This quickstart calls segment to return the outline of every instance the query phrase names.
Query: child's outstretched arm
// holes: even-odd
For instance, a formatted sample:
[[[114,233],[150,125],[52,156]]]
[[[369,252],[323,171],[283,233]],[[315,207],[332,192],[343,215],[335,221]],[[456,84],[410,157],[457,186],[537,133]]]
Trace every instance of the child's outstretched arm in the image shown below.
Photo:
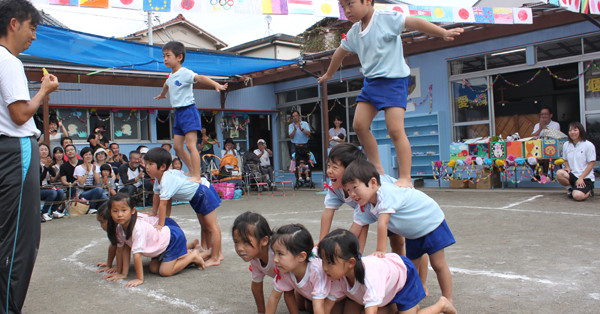
[[[128,287],[136,287],[142,284],[144,279],[143,272],[142,258],[142,254],[140,253],[135,253],[134,256],[134,265],[136,273],[137,278],[126,283],[127,288]]]
[[[343,58],[349,53],[349,52],[340,47],[338,47],[334,53],[330,64],[328,68],[327,72],[320,77],[318,79],[318,83],[326,82],[330,79],[331,79],[342,63]]]
[[[154,227],[160,230],[161,230],[165,223],[165,222],[167,215],[167,208],[169,203],[170,205],[171,200],[160,200],[160,198],[159,197],[158,213],[158,217],[159,219],[157,225]],[[154,214],[154,210],[153,208],[153,212]],[[155,196],[156,198],[156,193]]]
[[[264,295],[263,288],[263,282],[256,282],[252,281],[251,286],[251,290],[253,294],[257,308],[257,312],[260,313],[265,313],[266,310],[265,305]]]
[[[320,231],[319,242],[329,233],[334,215],[336,210],[331,208],[326,208],[322,214],[321,219],[321,224]]]
[[[154,99],[165,99],[166,97],[166,95],[169,89],[168,84],[167,86],[166,81],[163,86],[163,88],[161,92],[158,96],[155,96]]]
[[[387,228],[390,217],[390,213],[380,213],[378,217],[377,226],[377,244],[376,251],[372,254],[381,258],[385,256],[387,245],[387,234],[388,228]]]
[[[313,309],[313,313],[318,314],[325,314],[325,299],[313,299],[312,301]]]
[[[104,276],[103,278],[109,281],[115,281],[127,278],[128,273],[130,264],[130,250],[129,246],[125,245],[121,247],[117,247],[116,253],[117,265],[117,272]]]
[[[115,245],[110,244],[108,248],[108,255],[106,263],[102,262],[97,264],[98,267],[102,267],[102,268],[95,271],[96,273],[103,272],[109,273],[113,273],[119,269],[115,267],[112,267],[114,259],[115,259],[117,248],[117,246]]]
[[[276,312],[277,306],[281,297],[282,293],[283,292],[279,292],[274,289],[273,289],[269,297],[267,305],[266,312],[268,314],[273,314]]]
[[[201,84],[213,87],[217,92],[223,91],[227,89],[228,85],[227,83],[223,84],[223,85],[215,81],[204,75],[196,75],[194,78],[195,81]]]
[[[288,309],[289,314],[297,314],[299,313],[298,308],[296,301],[295,293],[292,289],[292,291],[285,291],[284,294],[284,300]]]
[[[416,17],[409,17],[406,17],[405,24],[406,28],[414,29],[418,31],[423,32],[430,35],[441,37],[446,41],[452,41],[457,36],[464,32],[464,29],[460,28],[456,28],[447,30],[437,25],[427,21],[424,19]]]

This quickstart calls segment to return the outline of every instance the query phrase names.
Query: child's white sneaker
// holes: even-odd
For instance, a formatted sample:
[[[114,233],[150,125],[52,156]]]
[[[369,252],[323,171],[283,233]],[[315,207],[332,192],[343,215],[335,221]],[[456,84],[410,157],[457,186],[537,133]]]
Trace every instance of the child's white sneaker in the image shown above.
[[[43,215],[42,213],[42,217],[43,217],[45,221],[51,221],[52,219],[52,218],[48,213],[44,213]]]
[[[64,214],[57,211],[56,211],[52,213],[52,217],[55,218],[59,219],[63,217],[64,215]]]

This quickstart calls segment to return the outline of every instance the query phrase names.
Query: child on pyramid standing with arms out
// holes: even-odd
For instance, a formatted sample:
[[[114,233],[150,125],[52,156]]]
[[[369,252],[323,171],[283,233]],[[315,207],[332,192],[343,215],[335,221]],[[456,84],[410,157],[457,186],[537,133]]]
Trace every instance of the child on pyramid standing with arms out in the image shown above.
[[[402,39],[400,35],[404,29],[409,28],[432,35],[441,37],[449,42],[464,31],[460,28],[447,30],[418,17],[408,17],[398,12],[389,12],[375,11],[373,6],[374,0],[339,0],[347,18],[354,24],[333,55],[332,60],[326,73],[317,79],[319,83],[325,82],[331,79],[341,64],[344,57],[347,53],[354,53],[358,54],[365,78],[354,116],[353,127],[369,159],[376,167],[379,173],[383,174],[384,170],[380,160],[376,141],[369,129],[373,119],[380,110],[385,110],[385,118],[388,131],[396,149],[398,160],[399,179],[396,184],[400,186],[412,187],[410,171],[412,154],[410,144],[404,129],[404,121],[408,92],[408,83],[410,70],[403,57]]]
[[[193,84],[198,82],[204,85],[211,86],[218,92],[226,90],[228,84],[222,85],[203,75],[199,75],[181,65],[185,59],[185,48],[183,44],[175,41],[170,41],[163,48],[163,59],[165,66],[172,69],[172,71],[165,83],[161,94],[153,98],[156,99],[164,99],[169,91],[171,105],[175,110],[175,122],[173,127],[174,141],[174,147],[177,155],[189,169],[190,180],[201,184],[201,162],[197,146],[197,142],[198,132],[201,131],[201,122],[199,113],[196,107],[193,92]],[[189,152],[184,151],[184,142]]]

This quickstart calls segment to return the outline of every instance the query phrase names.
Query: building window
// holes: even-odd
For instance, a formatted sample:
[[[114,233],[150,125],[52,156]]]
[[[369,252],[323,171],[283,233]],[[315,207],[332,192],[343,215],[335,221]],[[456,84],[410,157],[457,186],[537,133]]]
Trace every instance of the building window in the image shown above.
[[[466,73],[468,73],[485,70],[486,61],[484,56],[474,56],[472,57],[464,58],[456,60],[450,61],[450,69],[451,75],[456,75]]]
[[[88,109],[72,108],[59,108],[57,111],[59,119],[63,120],[63,124],[67,130],[69,137],[74,141],[87,141],[88,135]]]
[[[139,134],[138,117],[138,110],[120,110],[113,113],[114,121],[114,128],[113,132],[115,141],[126,140],[134,140],[141,139]]]
[[[536,47],[537,51],[537,60],[540,61],[569,57],[582,54],[582,47],[581,38],[574,38],[557,42],[553,42],[539,45]]]
[[[170,141],[172,138],[172,121],[173,123],[172,111],[168,110],[157,110],[156,121],[157,140],[165,140]]]
[[[454,119],[454,140],[471,138],[483,136],[489,136],[490,132],[489,125],[489,113],[488,86],[486,77],[472,78],[464,82],[452,82],[452,96]]]

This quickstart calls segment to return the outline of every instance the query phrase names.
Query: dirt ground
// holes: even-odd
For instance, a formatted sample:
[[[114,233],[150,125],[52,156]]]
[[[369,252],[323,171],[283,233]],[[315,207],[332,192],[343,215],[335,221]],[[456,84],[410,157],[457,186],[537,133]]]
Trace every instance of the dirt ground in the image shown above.
[[[600,208],[597,197],[581,203],[566,198],[562,189],[449,190],[422,189],[441,205],[457,243],[446,249],[445,254],[452,273],[455,306],[461,313],[598,313],[600,306]],[[311,191],[296,191],[295,197],[289,191],[284,198],[279,190],[273,198],[269,194],[244,196],[241,200],[224,201],[218,209],[218,217],[222,232],[224,259],[221,265],[201,271],[191,267],[172,277],[165,278],[145,272],[145,284],[136,288],[124,287],[125,281],[107,282],[94,272],[96,263],[106,260],[108,240],[93,215],[59,219],[42,224],[42,241],[24,309],[24,313],[105,313],[109,312],[172,313],[254,313],[256,309],[250,288],[250,274],[247,265],[235,254],[230,229],[235,217],[245,211],[254,211],[264,215],[273,228],[289,223],[303,223],[318,238],[324,196]],[[189,205],[180,205],[173,208],[172,217],[180,224],[189,240],[200,237],[200,226]],[[422,307],[437,302],[440,292],[434,272],[430,268],[427,286],[431,295],[420,303]],[[333,227],[349,228],[352,220],[352,209],[344,205],[335,215]],[[373,252],[376,239],[375,228],[371,228],[365,253]],[[272,281],[266,278],[264,287],[266,299],[272,288]],[[281,300],[277,313],[286,313],[285,303]],[[128,276],[134,279],[133,265]]]

